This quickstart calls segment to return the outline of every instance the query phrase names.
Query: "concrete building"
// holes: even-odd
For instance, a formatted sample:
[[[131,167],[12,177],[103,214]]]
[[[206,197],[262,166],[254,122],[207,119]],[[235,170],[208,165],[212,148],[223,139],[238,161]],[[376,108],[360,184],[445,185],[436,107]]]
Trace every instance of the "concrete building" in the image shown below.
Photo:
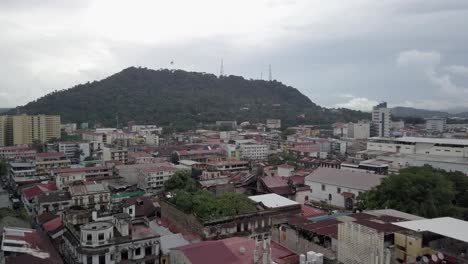
[[[279,119],[267,119],[266,122],[266,127],[270,129],[277,129],[281,128],[281,120]]]
[[[77,128],[77,124],[75,123],[66,123],[68,124],[63,124],[61,125],[61,129],[63,129],[67,134],[71,134],[75,132],[76,132]]]
[[[379,185],[384,176],[375,174],[342,170],[331,168],[319,167],[305,178],[305,185],[310,186],[311,190],[309,199],[320,202],[325,202],[338,207],[349,209],[353,209],[354,203],[357,197],[362,193],[369,190],[378,185]]]
[[[49,175],[50,171],[58,169],[69,168],[71,164],[71,161],[65,157],[64,153],[60,152],[46,152],[42,153],[38,153],[36,156],[35,169],[36,167],[36,175],[40,176]]]
[[[174,166],[160,166],[156,167],[145,167],[140,170],[138,176],[138,187],[146,192],[155,194],[161,192],[163,189],[164,183],[172,177],[172,176],[178,169]]]
[[[6,146],[6,142],[7,124],[7,116],[0,116],[0,147],[2,146]]]
[[[348,124],[343,123],[339,122],[340,123],[334,123],[333,126],[333,135],[339,137],[347,137],[348,133]]]
[[[75,176],[76,178],[78,174],[84,174],[86,180],[90,181],[97,180],[101,180],[111,178],[113,175],[113,169],[109,167],[105,166],[94,166],[94,167],[72,168],[67,168],[57,169],[50,172],[51,176],[53,176],[57,177],[57,175],[65,177],[69,179],[70,176]],[[70,179],[73,181],[78,180],[78,178],[72,179],[74,178]]]
[[[371,136],[382,137],[389,137],[390,135],[390,127],[391,113],[391,109],[387,107],[387,103],[385,102],[373,107],[372,115],[372,119]]]
[[[34,160],[36,156],[37,151],[31,148],[27,145],[18,145],[16,146],[8,146],[0,147],[0,159],[9,160]]]
[[[239,148],[240,150],[240,155],[241,159],[248,160],[265,160],[268,158],[269,152],[269,146],[265,144],[246,143],[248,144],[240,144]]]
[[[128,150],[119,148],[117,149],[105,147],[103,147],[102,156],[102,160],[105,161],[118,161],[124,164],[127,164],[128,162]]]
[[[10,162],[9,165],[9,175],[11,184],[15,185],[16,184],[20,185],[22,184],[31,183],[42,180],[40,176],[36,176],[36,171],[34,162]]]
[[[445,131],[446,131],[447,127],[446,120],[445,118],[426,118],[426,130],[430,132],[437,132],[441,133]]]
[[[55,214],[59,213],[73,205],[71,197],[69,192],[65,191],[56,191],[54,192],[48,192],[41,194],[37,197],[37,204],[36,211],[37,215],[47,212],[51,212]]]
[[[71,141],[65,142],[64,141],[58,143],[58,151],[64,153],[65,157],[71,160],[72,161],[79,161],[81,157],[80,152],[80,143],[76,142],[69,142]]]
[[[61,137],[60,124],[60,115],[31,115],[21,114],[23,115],[3,116],[0,120],[0,132],[2,132],[4,145],[12,145],[31,144],[35,141],[39,141],[44,143],[54,138],[58,139]]]
[[[102,184],[98,183],[87,183],[83,185],[70,186],[69,191],[73,201],[73,205],[78,206],[85,208],[93,208],[97,210],[104,210],[108,209],[110,204],[111,198],[110,192],[107,187]]]
[[[369,138],[370,134],[370,123],[368,122],[364,122],[360,121],[357,123],[348,123],[347,136],[348,138],[359,139],[365,139]]]

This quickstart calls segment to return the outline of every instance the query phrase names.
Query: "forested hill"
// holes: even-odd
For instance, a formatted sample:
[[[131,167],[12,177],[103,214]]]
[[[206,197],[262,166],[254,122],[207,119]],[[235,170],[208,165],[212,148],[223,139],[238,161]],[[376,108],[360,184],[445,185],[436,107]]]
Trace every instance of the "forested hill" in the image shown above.
[[[296,89],[276,81],[248,80],[238,76],[226,76],[218,77],[212,74],[189,72],[178,70],[152,70],[144,68],[130,67],[105,79],[75,86],[71,88],[54,92],[10,111],[33,114],[60,114],[63,122],[86,122],[97,123],[107,126],[115,126],[117,117],[120,124],[133,120],[139,123],[155,123],[159,125],[170,125],[183,128],[193,127],[199,123],[210,123],[217,120],[258,121],[264,121],[268,118],[280,118],[285,125],[293,125],[303,123],[328,123],[336,121],[350,121],[369,117],[369,114],[345,109],[331,110],[319,107]]]

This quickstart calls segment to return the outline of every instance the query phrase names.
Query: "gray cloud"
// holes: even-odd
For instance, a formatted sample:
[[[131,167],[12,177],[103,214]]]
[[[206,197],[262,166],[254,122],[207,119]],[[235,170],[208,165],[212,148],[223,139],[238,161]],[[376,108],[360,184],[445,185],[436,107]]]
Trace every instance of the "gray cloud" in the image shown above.
[[[156,69],[170,67],[171,59],[176,62],[174,67],[195,71],[218,73],[220,60],[224,58],[225,70],[228,74],[242,75],[249,79],[267,75],[268,65],[272,63],[274,78],[295,87],[321,105],[367,109],[374,103],[385,100],[392,104],[435,109],[467,105],[456,93],[465,93],[467,85],[466,70],[468,32],[460,29],[468,27],[468,3],[463,0],[431,1],[408,1],[404,0],[378,1],[371,0],[318,2],[305,0],[285,1],[268,0],[256,1],[199,1],[199,7],[192,2],[176,1],[168,3],[142,0],[137,3],[121,1],[69,1],[47,0],[38,5],[26,0],[14,1],[0,1],[0,56],[3,62],[0,66],[0,106],[13,106],[26,103],[51,91],[70,87],[76,84],[103,78],[128,66],[142,66]]]

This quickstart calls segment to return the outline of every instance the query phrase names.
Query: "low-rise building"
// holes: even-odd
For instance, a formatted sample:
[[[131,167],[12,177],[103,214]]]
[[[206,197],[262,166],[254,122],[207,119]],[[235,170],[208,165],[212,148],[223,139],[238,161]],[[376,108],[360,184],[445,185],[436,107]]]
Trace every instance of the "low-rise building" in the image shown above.
[[[40,176],[36,176],[36,168],[34,162],[10,162],[9,165],[9,173],[10,183],[12,186],[19,185],[36,182],[38,181],[45,180],[45,177],[43,180]]]
[[[447,127],[446,120],[445,118],[426,118],[426,130],[430,132],[437,132],[441,133],[445,131],[446,131]]]
[[[73,205],[78,206],[85,208],[93,208],[97,210],[104,210],[108,209],[110,204],[111,198],[110,192],[107,187],[102,184],[98,183],[91,183],[87,183],[82,185],[70,186],[69,191],[71,195],[73,201]]]
[[[152,193],[154,194],[163,191],[163,187],[165,182],[170,179],[177,170],[176,166],[160,166],[156,167],[145,167],[140,170],[138,176],[138,187],[148,193]]]
[[[319,202],[325,202],[334,206],[340,207],[348,209],[353,209],[355,199],[362,193],[369,190],[378,185],[379,185],[384,176],[370,173],[356,172],[331,168],[319,167],[305,178],[305,185],[311,186],[310,199]]]
[[[72,183],[76,182],[80,182],[82,183],[86,181],[86,174],[82,172],[62,172],[60,173],[56,173],[54,174],[55,178],[55,182],[58,189],[61,190],[68,189]]]
[[[270,129],[277,129],[281,128],[281,120],[279,119],[267,119],[266,122],[266,127]]]
[[[36,157],[35,168],[36,166],[36,175],[40,176],[49,175],[50,171],[63,168],[69,168],[71,164],[71,160],[67,159],[63,152],[45,152],[43,153],[38,153]]]
[[[35,150],[31,148],[27,145],[18,145],[16,146],[8,146],[0,147],[0,159],[9,160],[34,160],[36,156],[36,150]]]
[[[126,149],[121,149],[123,148],[116,149],[105,147],[104,146],[102,153],[102,157],[103,161],[117,161],[127,165],[128,162],[128,150]]]
[[[80,174],[84,174],[85,178],[90,181],[97,180],[108,179],[113,176],[113,170],[111,167],[103,166],[92,166],[94,167],[72,168],[66,168],[58,169],[51,171],[51,176],[62,175],[64,175],[64,177],[67,177]]]
[[[269,146],[264,144],[248,143],[244,144],[240,144],[239,148],[240,150],[240,155],[241,159],[248,160],[265,160],[268,158],[269,152]]]
[[[57,191],[53,192],[47,192],[42,194],[37,197],[37,213],[38,215],[42,214],[46,212],[59,213],[73,205],[70,193],[66,191]]]
[[[71,161],[76,163],[80,161],[81,156],[80,147],[80,143],[78,142],[73,142],[69,141],[67,142],[59,142],[58,145],[58,151],[64,154],[66,158],[71,160]]]

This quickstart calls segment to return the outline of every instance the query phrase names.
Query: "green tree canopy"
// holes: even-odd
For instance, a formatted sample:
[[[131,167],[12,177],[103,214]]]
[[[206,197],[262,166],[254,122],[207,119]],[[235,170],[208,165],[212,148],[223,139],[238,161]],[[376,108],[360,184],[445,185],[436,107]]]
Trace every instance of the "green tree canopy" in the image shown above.
[[[173,176],[168,180],[165,182],[164,186],[164,190],[168,192],[174,191],[177,190],[184,190],[188,192],[194,192],[196,189],[196,184],[195,180],[191,177],[191,171],[189,170],[180,170],[175,172]]]
[[[364,193],[358,197],[358,207],[369,209],[373,209],[390,208],[430,218],[442,216],[456,216],[457,214],[453,201],[454,201],[456,192],[454,190],[453,185],[446,172],[435,170],[429,166],[415,168],[414,167],[401,170],[398,175],[391,175],[384,179],[381,184],[372,190]]]

